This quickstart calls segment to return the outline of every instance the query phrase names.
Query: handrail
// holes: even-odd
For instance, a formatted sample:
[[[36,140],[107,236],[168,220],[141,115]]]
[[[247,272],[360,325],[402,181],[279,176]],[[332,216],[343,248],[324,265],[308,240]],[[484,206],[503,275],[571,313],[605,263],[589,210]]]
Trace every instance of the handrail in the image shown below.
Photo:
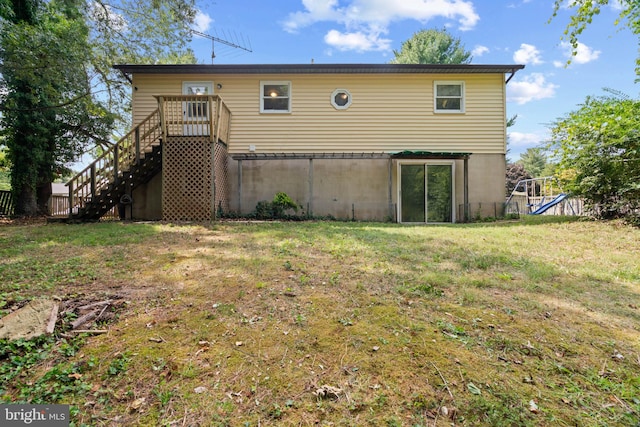
[[[106,151],[92,163],[74,177],[66,184],[69,188],[69,217],[82,208],[99,192],[113,182],[118,181],[120,173],[139,161],[146,149],[153,145],[161,137],[160,124],[160,112],[156,109],[115,144]]]

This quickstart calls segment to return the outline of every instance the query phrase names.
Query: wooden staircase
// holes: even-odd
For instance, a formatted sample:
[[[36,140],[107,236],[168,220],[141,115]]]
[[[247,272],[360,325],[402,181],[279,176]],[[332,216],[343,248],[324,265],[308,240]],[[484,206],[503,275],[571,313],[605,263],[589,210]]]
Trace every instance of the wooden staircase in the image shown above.
[[[231,112],[218,95],[170,95],[168,96],[155,96],[158,102],[158,107],[127,134],[91,164],[67,183],[69,189],[68,214],[63,220],[75,222],[98,220],[115,206],[129,198],[136,187],[147,183],[162,170],[163,142],[173,137],[206,136],[209,141],[213,143],[229,141]]]
[[[162,169],[162,129],[159,108],[152,113],[120,140],[91,164],[67,183],[69,190],[69,214],[67,220],[72,221],[96,221],[115,206],[136,187],[147,182]]]

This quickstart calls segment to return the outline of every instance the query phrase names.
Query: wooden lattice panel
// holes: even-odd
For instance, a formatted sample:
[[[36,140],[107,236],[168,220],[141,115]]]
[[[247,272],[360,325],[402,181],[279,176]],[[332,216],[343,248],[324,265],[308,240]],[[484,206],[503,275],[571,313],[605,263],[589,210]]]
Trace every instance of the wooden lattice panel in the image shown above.
[[[211,144],[208,137],[190,136],[183,137],[170,137],[163,143],[162,216],[164,221],[207,221],[213,219],[212,204],[212,165]]]
[[[219,142],[215,145],[214,163],[215,171],[215,205],[216,213],[220,209],[225,213],[229,213],[229,200],[230,192],[229,185],[228,162],[228,152],[226,144]]]

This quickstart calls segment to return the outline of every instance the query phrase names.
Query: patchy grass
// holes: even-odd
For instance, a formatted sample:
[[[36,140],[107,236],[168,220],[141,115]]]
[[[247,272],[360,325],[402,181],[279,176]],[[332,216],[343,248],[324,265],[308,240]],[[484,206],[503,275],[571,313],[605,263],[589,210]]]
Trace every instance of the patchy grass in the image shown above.
[[[203,225],[104,223],[85,225],[12,225],[0,227],[0,309],[6,312],[44,294],[66,299],[117,295],[129,302],[105,335],[66,339],[59,330],[55,336],[24,342],[4,343],[0,352],[1,391],[3,400],[72,404],[74,425],[268,425],[477,426],[623,426],[640,424],[640,231],[614,223],[579,222],[571,219],[527,218],[521,221],[488,224],[423,227],[373,223],[310,222],[306,223],[254,223],[226,222]]]

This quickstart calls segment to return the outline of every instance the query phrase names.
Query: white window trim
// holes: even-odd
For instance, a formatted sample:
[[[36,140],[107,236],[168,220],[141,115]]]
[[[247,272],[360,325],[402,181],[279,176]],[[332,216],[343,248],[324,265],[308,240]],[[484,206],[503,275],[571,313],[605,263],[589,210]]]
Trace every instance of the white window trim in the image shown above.
[[[466,103],[465,96],[466,98],[465,81],[434,81],[433,92],[433,98],[434,112],[438,114],[458,114],[465,113]],[[437,89],[438,85],[461,85],[461,108],[458,110],[445,110],[437,108]]]
[[[338,110],[344,110],[348,109],[351,105],[353,100],[350,91],[349,91],[345,89],[337,89],[335,90],[334,90],[331,96],[330,100],[333,107]],[[339,93],[343,93],[343,92],[347,94],[348,98],[348,102],[344,105],[340,105],[335,102],[335,98]]]
[[[397,186],[396,191],[396,216],[398,223],[411,224],[455,224],[457,220],[456,213],[456,182],[455,178],[456,174],[456,161],[453,159],[449,160],[425,159],[416,159],[414,160],[406,160],[398,161],[396,167]],[[451,222],[440,223],[434,222],[421,222],[417,223],[403,222],[401,220],[402,216],[401,201],[401,165],[423,165],[427,166],[434,165],[451,165],[452,181],[451,185],[452,199],[452,218]]]
[[[183,81],[182,84],[182,94],[186,96],[186,88],[192,86],[203,86],[208,88],[209,90],[209,95],[213,95],[214,93],[214,86],[213,81]]]
[[[260,81],[260,113],[269,114],[287,114],[291,113],[292,99],[292,86],[291,81]],[[264,101],[265,97],[264,95],[264,85],[287,85],[289,89],[288,100],[288,110],[264,110]]]

